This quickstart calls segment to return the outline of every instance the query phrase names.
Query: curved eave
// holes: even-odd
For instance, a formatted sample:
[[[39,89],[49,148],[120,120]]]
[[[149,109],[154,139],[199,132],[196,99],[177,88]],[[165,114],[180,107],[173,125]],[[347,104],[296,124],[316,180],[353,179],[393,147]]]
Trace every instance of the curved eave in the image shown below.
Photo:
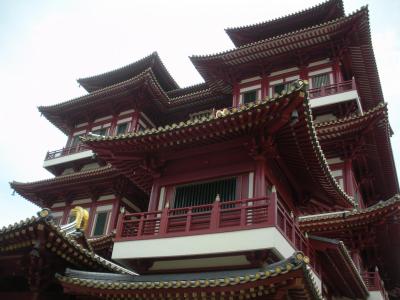
[[[321,148],[313,121],[312,114],[307,97],[302,106],[297,109],[298,117],[294,122],[290,122],[277,134],[276,139],[277,144],[282,161],[286,164],[293,177],[295,177],[303,195],[297,195],[303,197],[303,201],[316,200],[326,209],[334,210],[340,207],[352,207],[356,206],[355,200],[344,192],[332,174],[324,154]]]
[[[309,235],[309,240],[312,246],[322,259],[321,267],[323,273],[327,277],[327,281],[341,291],[339,295],[347,297],[350,299],[366,299],[369,293],[366,285],[352,259],[349,252],[342,241],[335,240],[321,237]]]
[[[32,217],[27,219],[0,229],[0,256],[11,255],[16,252],[25,251],[31,251],[31,249],[38,239],[43,239],[47,251],[76,267],[85,268],[96,271],[106,271],[121,274],[126,274],[135,275],[135,273],[103,258],[92,251],[86,249],[72,237],[65,234],[52,220],[51,215],[41,216],[40,212],[38,217]]]
[[[114,241],[115,233],[110,233],[110,234],[98,237],[88,238],[87,240],[88,244],[92,247],[95,252],[102,251],[100,250],[106,249],[110,249],[113,245]]]
[[[400,214],[400,195],[395,195],[389,200],[380,202],[374,205],[364,209],[327,214],[322,214],[300,217],[299,222],[300,227],[303,232],[308,232],[313,233],[331,231],[341,230],[344,228],[348,229],[361,226],[367,226],[370,224],[382,222],[386,218],[391,216]]]
[[[292,32],[271,38],[244,45],[235,49],[211,55],[190,57],[193,64],[211,88],[222,91],[229,89],[226,77],[221,70],[228,72],[231,69],[260,64],[261,60],[266,64],[270,62],[273,63],[276,58],[280,56],[289,54],[302,49],[306,49],[331,42],[336,43],[335,36],[340,38],[340,35],[349,35],[356,31],[358,35],[347,45],[349,52],[351,65],[354,73],[363,108],[366,110],[373,108],[379,103],[383,101],[383,96],[373,50],[371,41],[368,8],[363,6],[361,9],[350,15],[312,27]]]
[[[251,43],[285,33],[316,25],[338,18],[345,16],[342,0],[329,0],[327,1],[315,6],[292,14],[268,21],[256,24],[232,28],[224,29],[236,47],[242,46],[246,44]]]
[[[155,299],[178,299],[187,298],[183,295],[209,295],[213,294],[216,299],[228,293],[237,297],[244,294],[267,297],[272,295],[281,289],[289,294],[292,299],[323,299],[316,285],[308,265],[309,259],[301,253],[296,253],[289,258],[261,269],[184,274],[145,275],[128,278],[124,276],[109,276],[112,274],[83,272],[68,270],[64,276],[56,275],[64,289],[64,292],[83,295],[100,295],[110,297],[117,295],[122,298],[142,297],[146,298],[151,296]]]
[[[92,93],[57,104],[50,106],[42,106],[37,109],[54,125],[66,134],[70,133],[73,127],[74,123],[71,119],[73,114],[78,115],[83,111],[87,111],[90,107],[95,110],[101,105],[112,107],[118,99],[123,99],[130,96],[137,91],[146,91],[150,97],[144,101],[152,101],[159,110],[165,112],[173,111],[192,103],[197,103],[199,104],[220,99],[221,95],[211,90],[206,84],[202,84],[191,87],[175,90],[170,93],[165,92],[159,83],[152,69],[148,68],[143,72],[135,77],[102,89],[97,90]]]
[[[133,63],[117,69],[97,75],[79,79],[76,81],[89,92],[93,92],[129,79],[135,77],[146,69],[151,68],[155,74],[163,89],[167,91],[178,89],[179,87],[162,62],[157,52],[153,52],[153,53]]]
[[[370,165],[374,172],[376,180],[375,181],[376,189],[380,191],[381,198],[387,198],[394,194],[399,193],[398,180],[390,140],[390,128],[388,119],[387,104],[381,103],[375,107],[366,112],[362,115],[349,117],[327,122],[317,123],[316,127],[318,138],[325,151],[328,151],[329,145],[336,141],[340,141],[363,137],[368,139],[368,146],[365,150],[366,154],[370,159]]]
[[[17,192],[21,196],[35,204],[42,207],[43,205],[42,200],[36,195],[45,191],[54,190],[67,189],[77,185],[80,185],[86,182],[88,183],[92,183],[103,180],[110,180],[115,177],[119,175],[118,171],[114,168],[109,165],[108,166],[102,167],[92,170],[79,172],[66,175],[63,175],[48,179],[32,182],[23,183],[14,181],[10,183],[11,188]]]
[[[265,52],[263,57],[272,56],[284,51],[291,51],[292,49],[281,47],[285,45],[302,45],[298,43],[302,40],[307,40],[308,45],[313,41],[312,39],[323,34],[328,35],[333,34],[353,22],[362,18],[368,17],[368,11],[367,7],[362,7],[357,11],[350,15],[307,28],[287,33],[252,43],[233,49],[210,55],[193,55],[190,58],[195,65],[203,63],[203,64],[212,63],[218,60],[222,61],[228,65],[232,65],[258,58],[260,58],[260,52]]]
[[[68,114],[72,111],[80,111],[91,106],[95,107],[97,105],[101,103],[103,104],[109,101],[111,106],[112,104],[110,100],[129,95],[136,90],[144,87],[148,93],[154,98],[159,99],[158,105],[168,102],[168,97],[157,81],[153,72],[151,69],[146,69],[145,71],[135,77],[125,81],[96,91],[90,94],[61,103],[55,105],[43,107],[44,106],[38,108],[41,113],[52,123],[62,131],[68,134],[74,124],[68,124],[64,121],[68,119]]]

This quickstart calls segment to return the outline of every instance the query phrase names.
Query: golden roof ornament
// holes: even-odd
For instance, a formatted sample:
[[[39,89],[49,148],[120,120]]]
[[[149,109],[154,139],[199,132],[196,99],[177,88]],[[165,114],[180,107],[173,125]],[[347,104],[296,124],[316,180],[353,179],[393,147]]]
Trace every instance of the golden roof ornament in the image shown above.
[[[72,209],[71,210],[71,215],[74,216],[75,216],[76,229],[80,229],[83,231],[87,228],[89,219],[89,212],[85,209],[79,206],[77,206]]]

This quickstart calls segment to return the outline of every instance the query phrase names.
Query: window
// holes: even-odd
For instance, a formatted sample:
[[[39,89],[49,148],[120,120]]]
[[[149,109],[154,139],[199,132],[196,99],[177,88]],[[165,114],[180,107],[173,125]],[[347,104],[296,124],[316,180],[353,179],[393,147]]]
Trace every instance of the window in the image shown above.
[[[95,221],[93,228],[93,232],[92,235],[95,236],[99,236],[105,234],[107,227],[109,212],[110,211],[102,211],[104,212],[99,212],[96,214]]]
[[[330,75],[329,73],[325,73],[325,74],[316,75],[311,77],[312,83],[312,88],[320,88],[324,86],[326,86],[330,84]]]
[[[289,81],[291,82],[287,82],[279,84],[273,86],[273,90],[272,96],[276,93],[280,95],[284,90],[288,92],[291,86],[291,84],[295,81]]]
[[[252,90],[250,91],[244,92],[242,95],[242,99],[243,99],[242,103],[245,104],[256,101],[257,99],[257,94],[258,90]]]
[[[81,144],[81,142],[80,137],[83,136],[82,134],[80,135],[73,136],[72,140],[71,141],[70,147],[74,147],[80,144]]]
[[[103,128],[99,129],[92,131],[92,134],[99,135],[103,136],[107,134],[107,128]]]
[[[210,204],[214,202],[218,193],[221,201],[227,201],[236,199],[236,177],[216,181],[199,183],[176,187],[174,206],[176,208],[199,205]]]
[[[117,127],[116,134],[118,135],[125,134],[127,132],[128,128],[128,123],[120,123],[122,124],[118,124]]]
[[[147,128],[147,127],[143,121],[141,120],[140,119],[137,125],[137,130],[138,132],[143,131]]]

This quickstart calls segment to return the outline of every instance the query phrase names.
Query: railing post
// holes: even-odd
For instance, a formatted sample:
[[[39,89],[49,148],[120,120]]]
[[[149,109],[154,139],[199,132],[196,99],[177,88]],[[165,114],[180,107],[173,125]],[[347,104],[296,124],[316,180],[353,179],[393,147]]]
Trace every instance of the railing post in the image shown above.
[[[356,90],[356,85],[355,78],[353,75],[352,80],[352,85],[351,86],[352,90]]]
[[[168,220],[169,208],[167,205],[162,211],[160,219],[160,223],[159,234],[162,235],[167,233],[168,229],[167,230],[168,224]]]
[[[217,197],[212,206],[210,224],[210,229],[218,229],[219,225],[220,209],[220,202]]]
[[[188,232],[190,231],[191,224],[192,218],[192,208],[189,208],[187,213],[186,214],[187,218],[186,216],[186,222],[185,231]]]
[[[268,224],[271,226],[277,225],[277,198],[275,186],[273,186],[271,192],[269,196],[268,213]]]
[[[122,207],[120,211],[120,213],[118,217],[117,225],[116,230],[116,240],[120,239],[122,236],[123,223],[125,215],[125,209]]]

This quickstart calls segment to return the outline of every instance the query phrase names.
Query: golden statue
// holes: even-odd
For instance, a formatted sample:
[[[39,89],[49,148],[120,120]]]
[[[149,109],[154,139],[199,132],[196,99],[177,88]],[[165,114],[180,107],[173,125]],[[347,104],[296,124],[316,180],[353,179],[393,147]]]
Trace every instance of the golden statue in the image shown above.
[[[83,231],[87,228],[89,219],[89,212],[85,209],[79,206],[77,206],[72,209],[71,210],[71,215],[75,217],[76,229],[80,229]]]

